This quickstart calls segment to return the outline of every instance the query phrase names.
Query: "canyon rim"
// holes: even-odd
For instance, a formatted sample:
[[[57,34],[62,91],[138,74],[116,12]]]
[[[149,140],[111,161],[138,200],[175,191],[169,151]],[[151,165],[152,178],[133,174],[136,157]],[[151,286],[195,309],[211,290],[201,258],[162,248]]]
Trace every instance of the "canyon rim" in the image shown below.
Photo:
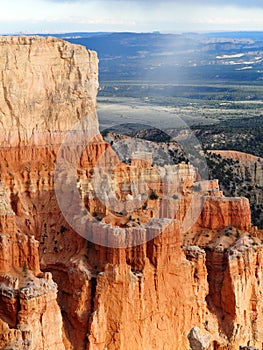
[[[224,197],[217,180],[202,180],[191,163],[183,162],[158,169],[146,155],[135,158],[128,164],[119,161],[117,155],[99,133],[96,109],[96,98],[98,86],[98,61],[96,53],[83,47],[50,37],[0,37],[0,70],[1,74],[0,97],[0,165],[1,169],[0,208],[0,348],[4,350],[129,350],[152,349],[179,350],[197,349],[238,350],[241,346],[263,348],[263,301],[262,297],[263,261],[262,232],[251,226],[250,204],[246,198]],[[105,204],[112,203],[111,192],[107,193],[102,185],[94,187],[103,166],[113,169],[112,174],[99,177],[110,183],[118,200],[126,205],[120,209]],[[181,229],[189,210],[201,209],[194,223],[185,230]],[[74,144],[65,142],[65,137],[72,128],[75,133]],[[81,236],[76,228],[84,217],[85,231]],[[105,152],[109,155],[98,170],[93,171]],[[90,135],[89,142],[78,137],[83,129]],[[57,175],[56,168],[59,151],[63,154]],[[160,172],[169,182],[160,181]],[[67,166],[77,159],[76,167]],[[77,205],[71,206],[77,196]],[[63,194],[59,199],[55,191]],[[66,204],[61,211],[64,199]]]

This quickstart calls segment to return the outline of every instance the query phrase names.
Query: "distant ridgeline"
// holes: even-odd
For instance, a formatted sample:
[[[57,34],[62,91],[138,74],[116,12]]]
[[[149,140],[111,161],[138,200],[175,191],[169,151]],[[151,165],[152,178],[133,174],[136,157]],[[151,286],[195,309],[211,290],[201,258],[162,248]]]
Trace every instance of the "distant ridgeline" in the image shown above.
[[[179,34],[162,34],[158,32],[148,33],[110,33],[101,32],[97,33],[75,33],[55,34],[53,35],[74,43],[83,45],[98,52],[100,60],[100,82],[107,80],[140,80],[183,84],[191,82],[215,82],[219,83],[236,82],[262,82],[262,58],[263,36],[262,32],[240,32],[197,34],[193,33]]]

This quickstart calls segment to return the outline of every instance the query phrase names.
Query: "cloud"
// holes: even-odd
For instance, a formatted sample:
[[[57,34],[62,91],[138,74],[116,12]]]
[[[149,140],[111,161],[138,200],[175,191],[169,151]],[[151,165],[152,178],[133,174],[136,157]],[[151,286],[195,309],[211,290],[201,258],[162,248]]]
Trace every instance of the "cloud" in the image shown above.
[[[256,7],[263,8],[263,4],[262,0],[249,0],[251,1],[243,0],[199,0],[198,2],[195,0],[44,0],[48,2],[65,3],[84,3],[89,4],[87,3],[115,2],[119,2],[128,3],[126,2],[134,3],[136,2],[142,4],[147,4],[151,5],[161,3],[159,4],[166,3],[171,3],[176,4],[183,5],[187,4],[200,6],[204,5],[209,6],[207,5],[218,6],[223,6],[230,5],[228,6],[247,7]]]
[[[81,3],[81,2],[83,3],[94,2],[93,0],[89,1],[81,0],[43,0],[47,2],[58,3],[62,3],[66,4],[69,3],[67,4],[74,3]]]
[[[158,30],[164,32],[206,31],[217,30],[262,30],[263,6],[263,1],[253,0],[249,1],[241,0],[23,0],[9,0],[0,12],[0,26],[2,32],[29,31],[61,32],[66,31],[150,31]]]
[[[225,6],[225,5],[241,7],[263,7],[263,4],[261,0],[249,0],[251,1],[243,0],[202,0],[197,2],[200,5],[208,5]],[[182,3],[190,3],[194,4],[196,2],[192,0],[185,0],[183,1],[177,1],[175,2]]]

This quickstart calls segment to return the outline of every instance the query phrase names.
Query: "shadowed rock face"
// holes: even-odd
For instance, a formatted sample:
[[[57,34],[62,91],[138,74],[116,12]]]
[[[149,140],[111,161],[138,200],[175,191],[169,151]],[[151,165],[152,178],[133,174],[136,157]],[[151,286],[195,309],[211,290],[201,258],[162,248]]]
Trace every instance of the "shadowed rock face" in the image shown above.
[[[262,323],[263,307],[261,295],[263,264],[260,232],[251,229],[248,200],[241,198],[224,198],[216,181],[198,182],[199,194],[204,201],[204,208],[200,217],[189,231],[182,233],[182,224],[197,186],[195,172],[190,164],[179,164],[174,168],[166,169],[170,179],[177,179],[173,169],[179,169],[180,183],[171,183],[170,190],[179,192],[180,198],[175,217],[165,218],[174,209],[166,197],[168,204],[162,212],[164,219],[159,220],[163,189],[154,167],[148,162],[133,161],[132,165],[120,164],[113,177],[117,184],[136,180],[139,175],[156,194],[147,198],[147,208],[132,213],[137,220],[128,219],[117,213],[110,212],[91,196],[94,166],[108,147],[99,134],[88,144],[77,165],[77,182],[83,203],[88,209],[101,215],[101,225],[94,223],[91,235],[102,235],[104,230],[111,231],[114,238],[128,231],[136,238],[154,232],[163,232],[139,246],[118,249],[100,246],[87,241],[75,232],[62,215],[54,193],[54,166],[60,145],[67,132],[80,120],[86,116],[89,127],[97,130],[98,123],[96,115],[97,61],[95,53],[57,39],[32,37],[2,37],[0,41],[0,67],[2,83],[0,87],[1,144],[0,153],[1,180],[0,195],[0,349],[94,350],[189,349],[188,333],[196,326],[199,330],[190,336],[204,347],[209,342],[211,349],[234,350],[245,344],[263,347]],[[126,187],[118,186],[118,196],[127,196]],[[64,152],[73,150],[70,143]]]

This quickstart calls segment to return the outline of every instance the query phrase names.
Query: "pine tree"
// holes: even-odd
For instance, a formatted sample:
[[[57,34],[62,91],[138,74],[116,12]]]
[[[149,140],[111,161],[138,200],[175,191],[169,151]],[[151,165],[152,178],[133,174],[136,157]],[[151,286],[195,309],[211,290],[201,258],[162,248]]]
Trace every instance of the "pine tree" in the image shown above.
[[[28,269],[26,261],[25,260],[23,267],[23,272],[25,276],[28,274]]]

